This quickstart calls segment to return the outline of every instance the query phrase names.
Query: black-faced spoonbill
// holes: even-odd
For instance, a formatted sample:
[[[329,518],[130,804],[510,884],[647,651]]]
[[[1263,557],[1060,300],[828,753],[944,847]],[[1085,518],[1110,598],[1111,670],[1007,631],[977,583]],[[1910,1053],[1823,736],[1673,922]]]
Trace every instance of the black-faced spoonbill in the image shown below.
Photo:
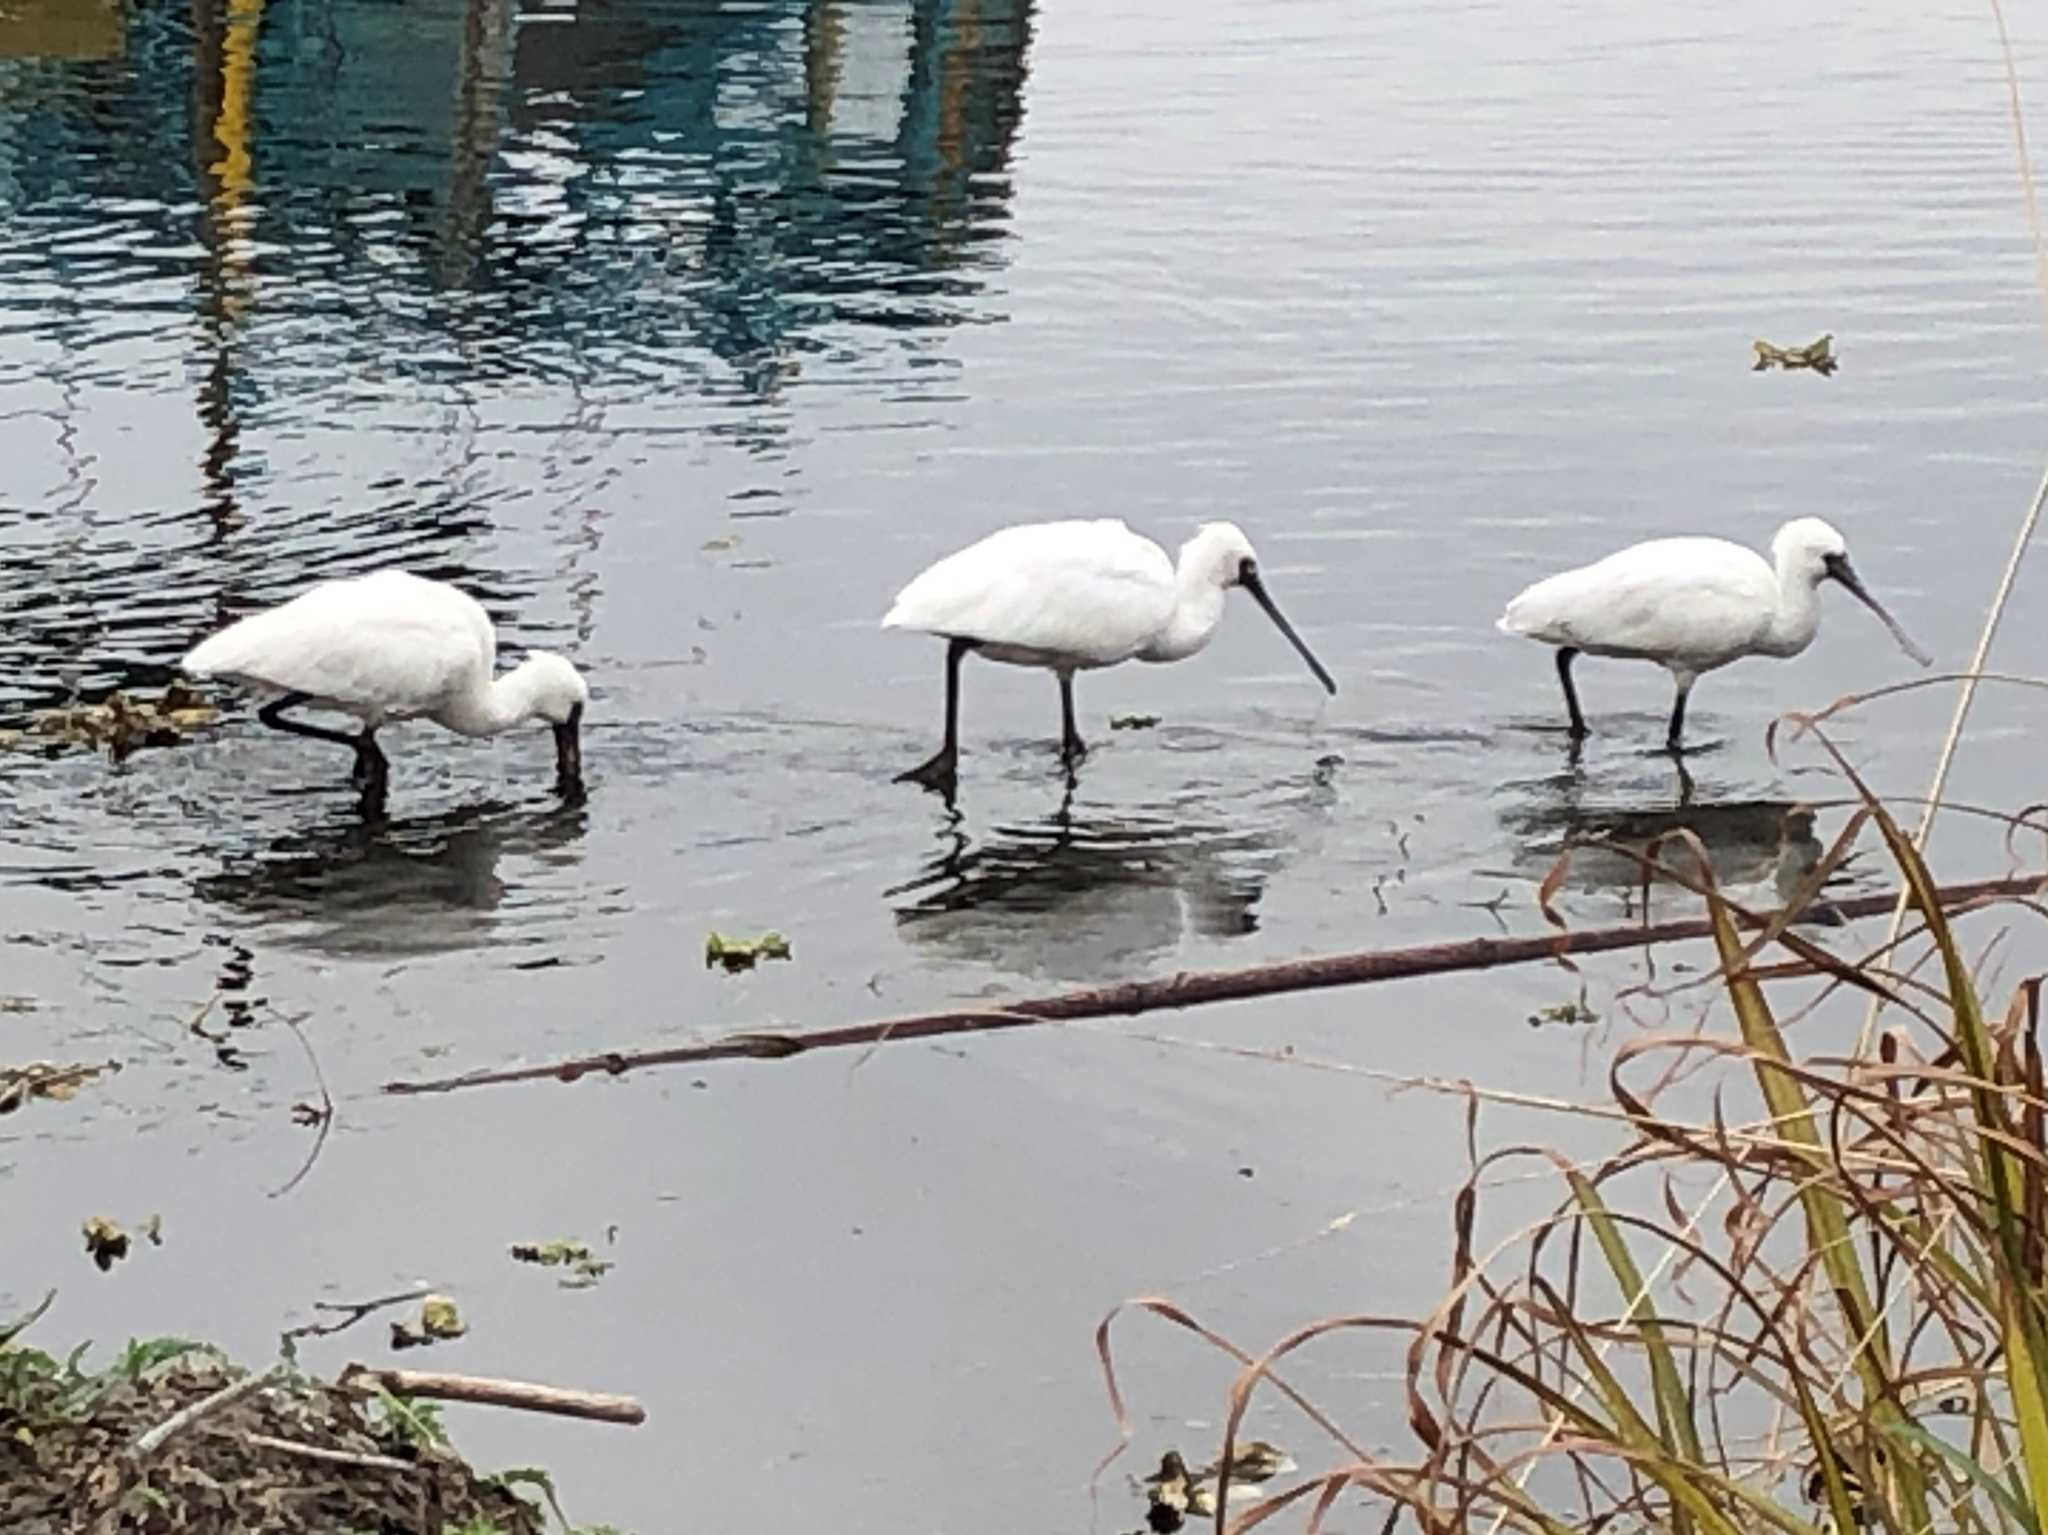
[[[1843,535],[1820,518],[1800,518],[1784,524],[1773,538],[1771,563],[1743,545],[1702,537],[1660,539],[1634,545],[1592,564],[1532,584],[1508,604],[1497,628],[1557,647],[1557,661],[1574,741],[1588,734],[1570,672],[1578,653],[1655,661],[1672,672],[1677,690],[1666,743],[1672,752],[1680,749],[1687,698],[1698,676],[1751,654],[1787,658],[1801,652],[1814,640],[1819,621],[1818,587],[1829,578],[1840,583],[1875,613],[1905,652],[1924,667],[1932,662],[1867,590],[1851,565]]]
[[[568,660],[548,652],[533,652],[520,665],[494,680],[496,632],[482,605],[453,586],[402,572],[388,571],[323,583],[279,606],[241,620],[195,647],[182,659],[181,669],[194,678],[236,680],[275,696],[258,711],[263,723],[279,730],[350,746],[356,754],[354,777],[366,810],[382,806],[389,767],[374,734],[385,722],[423,717],[465,736],[487,737],[536,718],[552,725],[557,753],[557,791],[572,798],[581,796],[580,722],[588,696],[587,684]],[[355,734],[289,719],[284,711],[301,706],[352,715],[363,723]]]
[[[1170,662],[1191,656],[1206,646],[1220,621],[1227,589],[1240,585],[1258,602],[1332,695],[1336,685],[1266,592],[1251,543],[1234,524],[1206,523],[1181,549],[1177,567],[1156,543],[1134,533],[1119,519],[1028,524],[1003,529],[931,565],[900,592],[882,625],[932,634],[947,640],[945,743],[933,757],[897,778],[939,790],[951,801],[956,781],[959,669],[969,651],[1011,664],[1048,669],[1059,678],[1062,709],[1062,759],[1070,767],[1086,750],[1074,722],[1073,673],[1131,660]]]

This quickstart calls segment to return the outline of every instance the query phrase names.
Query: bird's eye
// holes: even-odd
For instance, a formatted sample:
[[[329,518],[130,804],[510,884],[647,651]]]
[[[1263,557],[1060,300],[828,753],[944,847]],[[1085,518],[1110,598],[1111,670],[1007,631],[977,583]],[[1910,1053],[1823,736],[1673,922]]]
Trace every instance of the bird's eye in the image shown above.
[[[1255,579],[1257,571],[1256,563],[1254,559],[1248,557],[1241,559],[1238,571],[1238,579],[1241,584],[1250,582]]]

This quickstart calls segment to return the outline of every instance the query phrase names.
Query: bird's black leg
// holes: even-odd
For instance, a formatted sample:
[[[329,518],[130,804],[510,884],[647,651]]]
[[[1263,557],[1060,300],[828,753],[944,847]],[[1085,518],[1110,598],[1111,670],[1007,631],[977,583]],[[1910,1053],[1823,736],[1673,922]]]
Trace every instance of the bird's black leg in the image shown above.
[[[367,792],[374,789],[380,796],[388,782],[388,761],[375,740],[373,729],[367,728],[352,739],[356,752],[356,761],[352,776],[354,786]]]
[[[1072,682],[1072,672],[1059,673],[1062,705],[1062,761],[1071,768],[1086,754],[1087,748],[1078,731],[1074,713]]]
[[[287,717],[284,711],[305,704],[310,698],[304,693],[288,693],[259,708],[258,717],[263,724],[279,731],[351,747],[356,754],[350,782],[361,792],[363,808],[366,814],[381,813],[388,783],[388,761],[374,740],[374,727],[367,726],[358,734],[315,725]]]
[[[946,683],[946,717],[944,742],[940,750],[924,762],[898,775],[895,781],[915,783],[941,793],[950,805],[954,797],[957,783],[957,728],[960,664],[972,646],[972,641],[954,637],[948,644]]]
[[[1684,721],[1689,694],[1694,679],[1686,677],[1679,680],[1667,738],[1667,749],[1675,755],[1681,753]]]
[[[309,695],[295,692],[285,694],[258,709],[258,718],[265,725],[283,732],[355,747],[359,741],[358,735],[289,718],[282,712],[309,703]]]
[[[1570,735],[1575,740],[1584,739],[1588,731],[1577,697],[1571,674],[1572,663],[1579,653],[1575,647],[1561,647],[1557,652],[1557,668],[1569,711]]]

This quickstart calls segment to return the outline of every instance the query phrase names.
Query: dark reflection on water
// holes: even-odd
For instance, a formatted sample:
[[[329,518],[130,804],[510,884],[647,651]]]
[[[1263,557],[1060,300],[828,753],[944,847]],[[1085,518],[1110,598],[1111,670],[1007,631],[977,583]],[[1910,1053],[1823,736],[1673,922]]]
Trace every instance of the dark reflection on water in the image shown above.
[[[897,933],[905,943],[951,962],[1051,980],[1119,980],[1144,973],[1193,939],[1235,939],[1260,928],[1260,901],[1274,872],[1314,838],[1330,806],[1327,786],[1312,783],[1307,790],[1285,785],[1268,812],[1231,823],[1171,806],[1139,806],[1114,813],[1075,813],[1071,791],[1052,816],[1026,823],[1005,823],[973,838],[958,822],[939,834],[944,845],[915,877],[886,892],[895,902]]]
[[[589,818],[584,807],[565,807],[537,814],[531,808],[488,801],[453,812],[371,826],[352,816],[278,839],[261,852],[232,855],[219,870],[195,878],[191,888],[203,900],[260,922],[272,939],[335,955],[400,955],[433,953],[469,947],[487,938],[517,946],[521,934],[501,930],[501,909],[514,895],[498,872],[503,858],[573,854]]]
[[[942,834],[947,844],[912,881],[889,892],[892,898],[911,897],[896,908],[897,931],[907,943],[948,959],[1050,980],[1095,981],[1138,975],[1191,937],[1225,941],[1257,930],[1257,906],[1280,853],[1269,830],[1243,830],[1161,814],[1076,815],[1065,807],[1042,822],[996,826],[977,842],[957,828]]]
[[[604,462],[612,412],[647,412],[651,393],[690,402],[667,429],[706,432],[770,459],[788,451],[787,390],[890,354],[920,355],[950,325],[1003,318],[983,297],[1005,231],[1031,24],[1031,0],[841,4],[780,0],[588,0],[572,8],[487,0],[270,4],[23,0],[0,27],[0,344],[0,412],[0,456],[34,468],[0,489],[0,709],[161,678],[183,648],[236,609],[322,578],[397,562],[467,583],[504,622],[532,627],[545,573],[503,546],[508,521],[535,497],[598,501],[615,471]],[[580,402],[563,462],[506,486],[480,439],[498,399],[522,383],[570,387]],[[183,411],[198,445],[190,477],[118,461],[76,431],[82,403],[115,394],[157,424],[156,399]],[[136,504],[128,517],[103,517],[112,481]],[[895,387],[945,389],[944,369]]]
[[[1824,848],[1815,831],[1815,810],[1796,801],[1762,798],[1693,798],[1701,791],[1688,785],[1658,806],[1654,793],[1618,798],[1610,785],[1591,790],[1575,770],[1548,779],[1508,786],[1514,798],[1499,817],[1514,842],[1517,867],[1540,878],[1562,854],[1569,853],[1566,887],[1587,891],[1639,887],[1645,882],[1645,856],[1690,878],[1696,858],[1680,834],[1689,833],[1701,843],[1719,885],[1764,887],[1787,899],[1816,868]]]

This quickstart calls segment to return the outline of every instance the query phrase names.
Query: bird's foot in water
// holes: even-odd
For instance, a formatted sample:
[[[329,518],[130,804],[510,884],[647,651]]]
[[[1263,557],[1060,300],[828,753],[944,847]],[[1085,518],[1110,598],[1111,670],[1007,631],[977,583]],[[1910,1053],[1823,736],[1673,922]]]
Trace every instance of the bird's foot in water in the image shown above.
[[[943,749],[924,762],[897,775],[893,781],[900,783],[911,783],[941,793],[949,804],[954,797],[957,786],[957,753]]]

